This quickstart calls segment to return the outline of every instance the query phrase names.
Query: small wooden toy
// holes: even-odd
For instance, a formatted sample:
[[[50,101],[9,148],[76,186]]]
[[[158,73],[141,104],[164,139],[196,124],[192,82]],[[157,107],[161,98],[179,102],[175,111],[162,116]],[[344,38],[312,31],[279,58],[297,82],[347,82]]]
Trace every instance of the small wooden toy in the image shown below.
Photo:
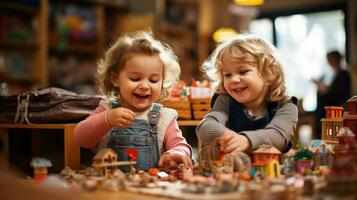
[[[295,165],[296,172],[303,175],[306,175],[307,172],[312,170],[313,164],[313,153],[307,148],[300,148],[296,153],[294,157]]]
[[[120,166],[132,166],[136,164],[136,161],[117,161],[117,155],[112,149],[108,148],[103,148],[105,149],[102,149],[97,153],[93,159],[93,163],[92,166],[97,169],[103,169],[104,178],[108,176],[108,167],[111,168],[111,167]]]
[[[261,176],[265,176],[267,171],[266,168],[268,163],[273,159],[279,162],[280,160],[281,153],[279,150],[272,146],[268,145],[262,145],[262,146],[257,149],[258,150],[253,151],[253,167],[254,167],[260,171]],[[279,170],[280,172],[280,168],[279,166]]]
[[[321,133],[322,139],[327,143],[338,143],[338,141],[337,134],[339,130],[343,125],[343,107],[339,106],[326,106],[325,108],[326,114],[326,118],[322,118],[321,121],[322,130]]]
[[[34,178],[35,182],[40,183],[44,181],[47,178],[48,172],[47,168],[52,166],[52,165],[51,161],[47,160],[48,159],[42,158],[37,157],[32,159],[30,164],[34,169]]]

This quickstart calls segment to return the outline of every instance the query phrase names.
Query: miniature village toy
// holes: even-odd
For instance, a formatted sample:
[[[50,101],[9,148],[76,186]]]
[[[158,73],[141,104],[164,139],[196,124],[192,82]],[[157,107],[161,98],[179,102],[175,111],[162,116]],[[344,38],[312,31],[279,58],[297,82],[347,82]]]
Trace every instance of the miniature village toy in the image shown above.
[[[325,108],[326,114],[326,118],[322,118],[321,121],[322,132],[321,133],[321,138],[327,143],[334,143],[334,144],[338,142],[337,134],[339,130],[343,125],[343,107],[337,106],[326,106]]]
[[[93,159],[93,164],[91,165],[95,168],[99,169],[103,169],[104,178],[108,176],[108,168],[112,168],[117,169],[114,167],[121,166],[131,166],[136,164],[136,161],[117,161],[117,155],[112,149],[108,148],[103,148],[105,149],[102,149],[97,153]],[[128,156],[131,157],[136,157],[134,152],[130,151],[128,151],[130,155]]]
[[[321,199],[342,194],[350,196],[355,194],[355,186],[357,182],[357,147],[355,135],[349,128],[332,120],[321,120],[327,129],[322,133],[326,133],[322,140],[313,140],[309,139],[304,142],[300,142],[297,149],[293,149],[284,155],[277,149],[269,145],[264,145],[249,154],[241,152],[225,153],[221,151],[220,138],[215,139],[211,144],[203,147],[199,153],[199,164],[192,169],[188,169],[182,164],[175,169],[151,168],[147,171],[135,169],[136,151],[134,147],[124,150],[131,161],[119,161],[115,152],[110,149],[102,149],[93,159],[93,167],[80,171],[74,171],[67,168],[61,171],[62,176],[73,186],[77,184],[85,190],[104,190],[115,191],[119,190],[178,199],[277,199],[295,199],[303,195],[308,199],[317,197]],[[328,107],[329,111],[325,119],[342,119],[342,113],[340,108]],[[127,174],[120,170],[120,165],[128,165],[132,167]]]
[[[348,111],[344,113],[343,120],[343,124],[344,126],[349,128],[352,132],[356,134],[357,132],[357,96],[353,96],[347,101],[348,105]]]
[[[280,166],[279,162],[280,160],[281,152],[274,147],[269,145],[262,145],[262,146],[257,149],[257,150],[253,151],[253,166],[259,171],[261,176],[268,176],[274,178],[279,177],[280,175]]]
[[[44,158],[42,158],[36,157],[31,160],[30,166],[34,168],[34,178],[35,182],[40,183],[44,181],[47,177],[48,176],[48,172],[47,168],[52,166],[52,162]]]

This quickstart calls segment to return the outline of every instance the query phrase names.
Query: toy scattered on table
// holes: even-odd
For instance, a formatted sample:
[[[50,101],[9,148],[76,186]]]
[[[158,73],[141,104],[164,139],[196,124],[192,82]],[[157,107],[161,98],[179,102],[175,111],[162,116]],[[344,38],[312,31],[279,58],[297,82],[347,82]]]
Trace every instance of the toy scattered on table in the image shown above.
[[[321,137],[326,143],[337,143],[338,140],[337,135],[338,131],[343,125],[343,107],[337,106],[326,106],[325,109],[326,114],[326,118],[321,119],[322,134]]]
[[[279,150],[272,146],[266,145],[262,145],[261,147],[254,151],[253,152],[253,165],[256,170],[260,172],[260,176],[268,176],[273,178],[277,178],[280,177],[280,167],[279,160],[280,162],[281,153]]]
[[[48,171],[47,168],[52,166],[52,162],[44,158],[36,157],[31,160],[30,166],[33,167],[34,171],[34,178],[35,182],[40,183],[41,183],[46,179],[48,175]]]
[[[347,101],[348,105],[348,111],[344,113],[343,118],[343,124],[344,126],[349,128],[353,133],[357,134],[357,96],[353,96]]]
[[[357,145],[354,133],[347,127],[339,127],[335,142],[329,143],[324,140],[311,140],[311,138],[302,138],[297,150],[291,150],[284,155],[274,147],[267,145],[263,145],[249,155],[241,152],[226,154],[222,152],[218,138],[199,152],[199,164],[192,169],[188,169],[181,165],[174,169],[151,168],[147,171],[137,170],[132,170],[128,173],[124,173],[117,167],[116,163],[121,163],[113,150],[107,149],[98,153],[94,159],[93,168],[77,171],[66,168],[60,173],[72,188],[82,188],[86,190],[107,190],[112,191],[123,190],[151,195],[183,199],[232,199],[236,198],[259,199],[273,199],[279,197],[279,199],[295,199],[299,196],[315,199],[349,197],[355,195],[355,186],[357,182]],[[126,152],[132,163],[136,161],[136,150],[129,147]],[[279,164],[284,164],[281,170]],[[103,171],[103,166],[108,168]]]
[[[117,161],[117,155],[112,149],[108,148],[103,148],[97,153],[93,159],[93,163],[92,166],[97,169],[103,169],[102,174],[103,172],[104,177],[108,177],[108,168],[112,169],[114,169],[109,171],[111,172],[114,170],[115,173],[115,171],[117,166],[132,166],[136,164],[136,156],[137,154],[135,149],[129,149],[126,151],[129,157],[131,158],[130,161]]]

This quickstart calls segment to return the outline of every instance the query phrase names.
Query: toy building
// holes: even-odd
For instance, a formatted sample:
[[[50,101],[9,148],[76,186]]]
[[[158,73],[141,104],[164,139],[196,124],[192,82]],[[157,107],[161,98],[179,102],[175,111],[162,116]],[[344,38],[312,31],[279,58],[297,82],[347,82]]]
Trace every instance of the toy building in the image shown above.
[[[260,171],[261,175],[267,175],[275,177],[280,175],[280,168],[279,164],[281,153],[279,150],[272,146],[266,145],[262,145],[262,146],[253,152],[253,159],[252,157],[253,167],[254,167],[259,171]]]
[[[355,135],[352,132],[348,127],[344,127],[342,128],[341,128],[337,136],[339,141],[339,144],[336,144],[334,147],[334,157],[343,157],[347,155],[350,148],[356,145]]]
[[[36,157],[31,160],[30,166],[34,168],[34,178],[35,182],[41,183],[42,182],[47,178],[48,172],[47,168],[52,166],[51,160],[50,162],[49,160],[42,158]]]
[[[114,168],[115,170],[115,166],[131,166],[137,163],[135,162],[137,161],[117,161],[117,155],[112,149],[108,148],[103,148],[105,149],[102,149],[97,153],[93,159],[93,164],[91,165],[95,168],[99,169],[103,169],[103,173],[106,178],[108,174],[108,168]]]
[[[357,96],[353,96],[347,101],[348,105],[348,111],[344,113],[343,120],[343,125],[346,127],[350,128],[352,132],[356,134],[357,132]]]
[[[326,106],[325,108],[326,114],[326,118],[322,118],[321,121],[321,138],[327,143],[338,143],[338,141],[337,134],[339,130],[343,125],[343,107],[339,106]]]
[[[305,174],[310,171],[312,170],[314,159],[314,153],[310,150],[307,148],[302,148],[297,151],[294,157],[295,165],[295,169],[298,174]]]

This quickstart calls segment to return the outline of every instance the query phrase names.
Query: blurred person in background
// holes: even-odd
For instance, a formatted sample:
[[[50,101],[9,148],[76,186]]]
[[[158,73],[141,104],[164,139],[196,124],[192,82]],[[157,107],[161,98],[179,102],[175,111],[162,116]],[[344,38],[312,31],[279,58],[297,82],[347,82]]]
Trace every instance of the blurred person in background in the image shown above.
[[[334,74],[332,82],[328,85],[321,80],[313,80],[317,87],[317,108],[315,113],[316,133],[317,137],[321,139],[321,124],[320,119],[325,117],[325,111],[324,106],[345,106],[347,101],[351,96],[351,78],[349,73],[343,64],[343,57],[339,51],[334,50],[329,52],[328,52],[326,56],[328,63],[332,69]]]

